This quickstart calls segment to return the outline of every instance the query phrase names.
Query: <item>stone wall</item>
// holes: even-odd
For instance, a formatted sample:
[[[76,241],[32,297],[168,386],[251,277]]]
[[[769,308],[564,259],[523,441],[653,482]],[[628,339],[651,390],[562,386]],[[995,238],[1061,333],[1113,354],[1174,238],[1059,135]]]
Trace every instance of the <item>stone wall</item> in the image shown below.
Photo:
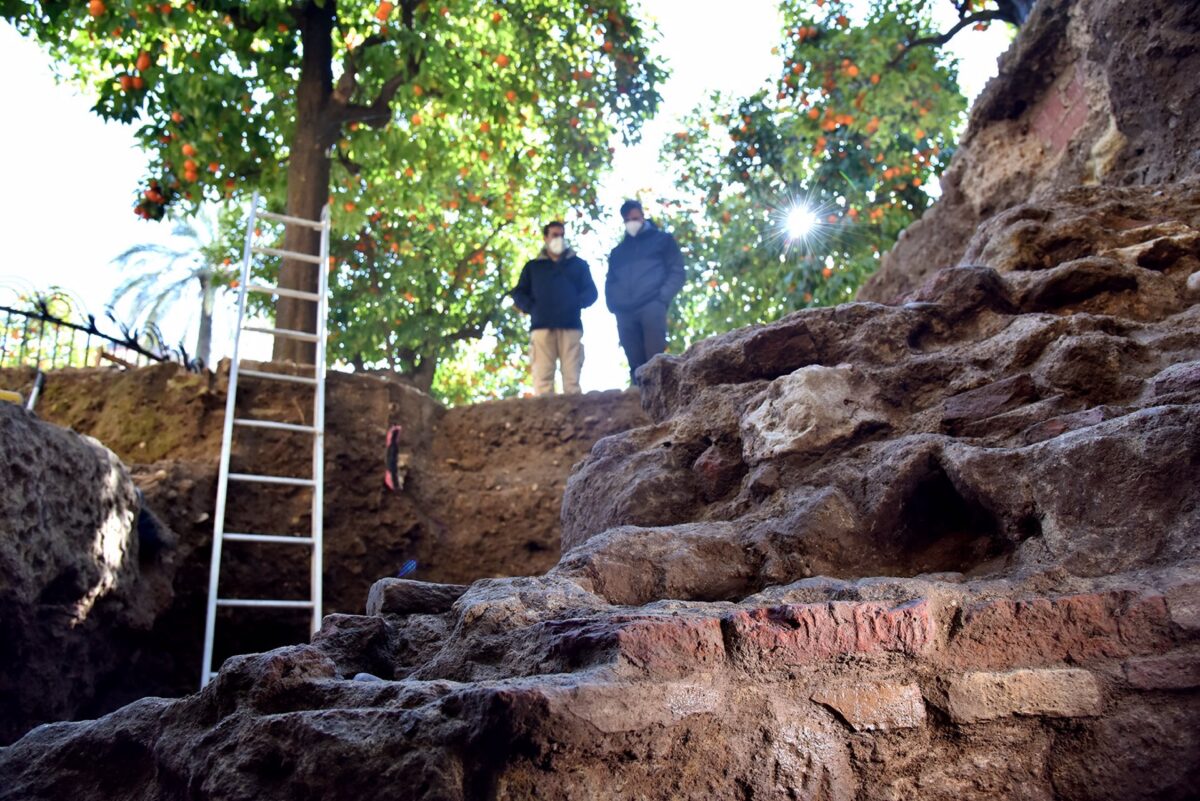
[[[1000,61],[1000,71],[971,108],[969,125],[941,182],[941,199],[884,255],[881,268],[858,293],[861,300],[891,302],[916,289],[936,270],[960,264],[976,263],[964,248],[978,226],[993,215],[1027,202],[1037,202],[1047,193],[1082,185],[1125,186],[1168,184],[1200,172],[1200,115],[1194,102],[1194,77],[1200,70],[1200,1],[1127,3],[1116,0],[1039,0],[1019,36]]]

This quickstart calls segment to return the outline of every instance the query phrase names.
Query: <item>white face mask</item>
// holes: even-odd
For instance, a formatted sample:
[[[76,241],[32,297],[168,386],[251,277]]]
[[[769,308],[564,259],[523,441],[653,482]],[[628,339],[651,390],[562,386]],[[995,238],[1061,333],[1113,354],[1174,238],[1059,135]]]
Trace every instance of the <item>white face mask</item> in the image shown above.
[[[547,249],[550,254],[557,256],[562,254],[565,249],[565,240],[561,237],[556,237],[549,240],[547,244]]]
[[[644,221],[640,220],[630,220],[625,223],[625,228],[630,237],[636,237],[642,228]]]

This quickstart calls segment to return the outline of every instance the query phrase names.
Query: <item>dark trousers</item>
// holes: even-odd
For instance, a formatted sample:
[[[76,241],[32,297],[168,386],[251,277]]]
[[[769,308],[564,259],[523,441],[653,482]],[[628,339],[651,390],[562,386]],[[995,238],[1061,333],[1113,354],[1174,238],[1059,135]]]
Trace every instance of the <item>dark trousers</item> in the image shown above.
[[[636,384],[635,371],[655,355],[665,351],[667,327],[667,305],[658,301],[654,301],[632,311],[615,313],[620,344],[625,352],[630,369],[631,381]]]

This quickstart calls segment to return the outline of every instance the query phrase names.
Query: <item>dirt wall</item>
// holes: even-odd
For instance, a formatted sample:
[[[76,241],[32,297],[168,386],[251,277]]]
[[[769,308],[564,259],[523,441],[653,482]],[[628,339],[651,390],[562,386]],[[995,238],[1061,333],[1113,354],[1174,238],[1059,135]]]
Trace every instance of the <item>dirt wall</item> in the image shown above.
[[[408,578],[465,584],[482,577],[541,574],[558,562],[561,498],[569,470],[600,438],[644,423],[637,394],[613,391],[582,396],[514,399],[448,409],[402,383],[378,377],[331,373],[326,407],[324,612],[361,613],[371,584],[381,576],[396,575],[410,559],[418,565]],[[143,631],[125,643],[125,669],[95,676],[95,694],[83,704],[43,719],[99,714],[146,695],[177,695],[194,690],[198,683],[218,466],[228,378],[227,363],[215,373],[192,374],[170,364],[129,371],[105,368],[63,370],[49,374],[37,409],[39,418],[96,438],[124,461],[147,506],[173,533],[169,557],[173,594]],[[220,594],[232,597],[307,598],[308,552],[294,546],[227,543]],[[230,494],[227,530],[259,533],[308,534],[310,490],[234,484]],[[308,640],[307,615],[291,610],[224,611],[218,624],[217,659]],[[310,438],[301,434],[238,429],[231,469],[294,476],[311,475]],[[239,414],[284,422],[311,423],[312,391],[292,384],[245,380],[239,391]],[[402,425],[401,454],[407,468],[403,489],[394,493],[383,484],[386,430],[392,425]],[[0,385],[17,388],[30,384],[32,372],[0,370]]]

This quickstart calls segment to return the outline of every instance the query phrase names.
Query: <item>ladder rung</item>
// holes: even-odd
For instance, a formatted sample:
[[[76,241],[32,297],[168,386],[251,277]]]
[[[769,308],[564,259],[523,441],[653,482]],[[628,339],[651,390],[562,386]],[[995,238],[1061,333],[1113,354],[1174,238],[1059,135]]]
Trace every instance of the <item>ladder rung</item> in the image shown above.
[[[319,293],[316,293],[282,287],[259,284],[248,284],[247,290],[253,292],[258,292],[286,297],[295,298],[316,302],[320,301],[321,297]]]
[[[267,255],[298,260],[314,264],[321,264],[321,257],[297,252],[268,247],[258,246],[253,246],[251,252]]]
[[[322,228],[324,224],[322,221],[317,221],[281,214],[263,211],[259,211],[256,216],[269,220],[280,222],[287,224],[307,226],[316,229]]]
[[[253,599],[224,599],[218,598],[216,604],[220,607],[251,607],[274,608],[298,608],[311,609],[313,605],[312,601],[267,600]]]
[[[226,533],[222,535],[225,540],[233,541],[246,542],[276,543],[283,544],[301,544],[312,545],[316,541],[311,537],[307,537],[280,535],[272,535],[237,533]]]
[[[313,479],[308,479],[278,476],[273,476],[257,474],[233,473],[229,473],[228,479],[237,481],[252,482],[308,487],[314,487],[316,484]]]
[[[314,343],[319,341],[319,336],[315,334],[288,329],[274,328],[268,328],[253,326],[245,326],[242,330],[250,332],[265,333]]]
[[[302,425],[242,418],[234,418],[233,424],[245,427],[271,429],[307,433],[316,433],[317,429],[313,426]]]
[[[318,381],[314,378],[269,372],[241,369],[238,375],[298,383],[315,386]]]

